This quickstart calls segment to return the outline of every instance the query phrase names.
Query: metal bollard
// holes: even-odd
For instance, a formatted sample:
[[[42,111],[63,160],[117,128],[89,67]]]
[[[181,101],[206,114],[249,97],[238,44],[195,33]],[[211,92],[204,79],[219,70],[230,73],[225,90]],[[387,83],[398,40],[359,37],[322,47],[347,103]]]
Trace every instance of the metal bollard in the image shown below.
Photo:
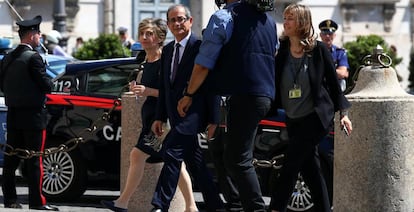
[[[414,156],[412,152],[414,148],[414,131],[412,125],[414,118],[414,97],[408,94],[400,87],[395,70],[391,66],[391,59],[382,52],[382,48],[378,47],[371,54],[364,59],[366,67],[361,70],[356,87],[347,97],[352,105],[349,113],[354,128],[352,134],[348,137],[341,131],[338,121],[335,122],[334,195],[333,207],[335,212],[371,212],[375,211],[400,212],[414,211]]]
[[[145,98],[140,97],[137,102],[136,96],[129,92],[127,92],[122,95],[122,105],[121,124],[122,130],[121,153],[121,172],[120,177],[121,192],[124,188],[129,168],[129,157],[131,149],[135,146],[142,127],[141,120],[141,108]],[[150,211],[152,208],[151,202],[155,189],[157,181],[163,165],[163,163],[146,163],[143,177],[141,183],[131,198],[129,203],[128,210],[131,211]],[[185,202],[180,190],[178,188],[175,195],[170,205],[170,211],[184,211],[185,207]]]

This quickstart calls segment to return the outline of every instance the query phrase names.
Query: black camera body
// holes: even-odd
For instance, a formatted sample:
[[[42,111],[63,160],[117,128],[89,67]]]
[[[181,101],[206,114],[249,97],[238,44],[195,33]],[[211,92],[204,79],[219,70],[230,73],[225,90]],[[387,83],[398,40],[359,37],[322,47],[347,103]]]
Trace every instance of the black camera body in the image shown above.
[[[221,8],[222,5],[226,3],[226,0],[215,0],[215,5],[216,3],[217,7]]]
[[[252,5],[256,6],[256,9],[261,12],[273,11],[274,7],[273,2],[275,1],[273,0],[246,0],[246,2]]]
[[[258,11],[263,12],[272,11],[274,8],[273,4],[274,0],[244,0],[249,4],[254,5],[257,9]],[[227,3],[227,0],[215,0],[215,3],[220,9],[223,4]]]

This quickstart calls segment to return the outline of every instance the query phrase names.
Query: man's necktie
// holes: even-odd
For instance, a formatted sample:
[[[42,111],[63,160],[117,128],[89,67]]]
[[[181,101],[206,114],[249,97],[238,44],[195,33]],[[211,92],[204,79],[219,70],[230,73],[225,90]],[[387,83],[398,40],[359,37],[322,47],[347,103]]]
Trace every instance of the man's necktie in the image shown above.
[[[179,47],[182,46],[178,43],[176,43],[175,46],[175,53],[173,65],[171,78],[171,82],[174,82],[176,74],[178,69],[179,59]]]

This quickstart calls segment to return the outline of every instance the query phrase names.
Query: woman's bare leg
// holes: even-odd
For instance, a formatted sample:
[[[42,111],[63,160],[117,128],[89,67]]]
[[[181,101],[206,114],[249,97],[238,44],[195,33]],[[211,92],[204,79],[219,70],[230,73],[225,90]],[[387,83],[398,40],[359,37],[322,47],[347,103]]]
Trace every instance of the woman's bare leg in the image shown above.
[[[146,159],[150,156],[145,153],[138,149],[138,148],[135,147],[131,150],[130,155],[130,164],[127,177],[126,182],[124,189],[119,197],[114,202],[115,206],[118,207],[123,208],[127,208],[129,200],[140,184],[143,176],[146,160]]]
[[[198,211],[197,205],[196,205],[194,197],[192,188],[192,184],[191,179],[186,169],[186,167],[184,163],[182,163],[180,175],[178,183],[178,186],[184,198],[186,207],[185,210],[185,212],[193,212]]]

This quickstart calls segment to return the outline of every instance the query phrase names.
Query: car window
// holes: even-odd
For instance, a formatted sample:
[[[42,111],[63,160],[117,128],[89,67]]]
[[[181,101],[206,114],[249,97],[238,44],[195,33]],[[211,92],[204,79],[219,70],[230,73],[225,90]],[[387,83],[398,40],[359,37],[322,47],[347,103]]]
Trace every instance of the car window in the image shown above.
[[[100,95],[104,95],[119,96],[122,92],[126,91],[128,83],[131,79],[131,75],[135,72],[136,68],[136,64],[131,65],[126,65],[109,67],[91,72],[90,71],[87,79],[86,92],[90,94]]]

